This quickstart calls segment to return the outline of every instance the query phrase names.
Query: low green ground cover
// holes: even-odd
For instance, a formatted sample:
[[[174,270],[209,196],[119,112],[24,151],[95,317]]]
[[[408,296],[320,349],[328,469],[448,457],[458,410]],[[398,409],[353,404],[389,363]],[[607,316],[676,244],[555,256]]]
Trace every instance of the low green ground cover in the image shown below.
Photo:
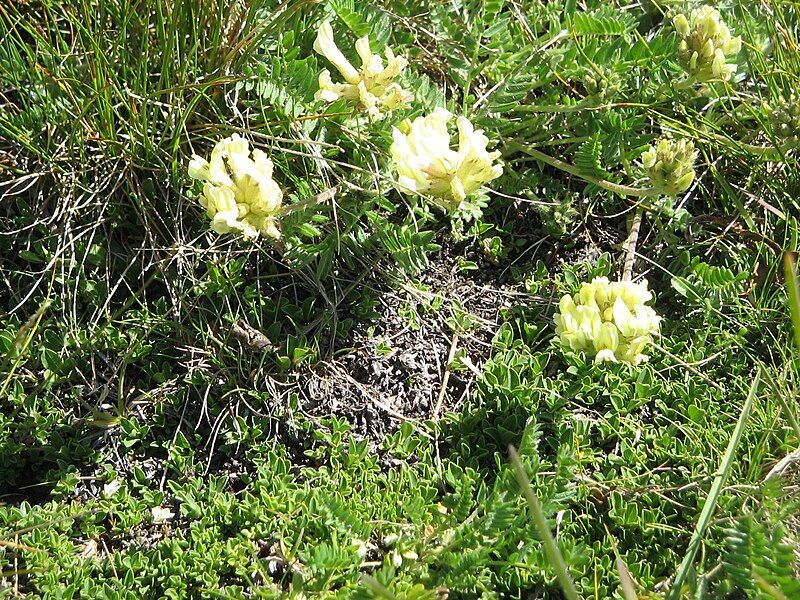
[[[730,2],[716,7],[737,41],[707,73],[695,66],[679,14],[692,15],[699,2],[351,1],[183,0],[165,2],[30,0],[0,7],[0,597],[97,598],[512,598],[563,597],[558,568],[547,555],[507,452],[516,447],[579,597],[798,598],[798,455],[797,354],[790,315],[800,209],[798,8],[793,2]],[[504,173],[452,209],[397,189],[392,130],[441,106],[466,117],[486,135]],[[647,279],[663,321],[645,363],[606,362],[561,346],[553,325],[560,298],[596,277]],[[188,176],[188,161],[235,133],[269,155],[288,212],[279,219],[280,239],[214,233],[200,204],[201,186]],[[353,101],[317,98],[319,72],[333,66],[313,48],[318,27],[327,18],[341,50],[357,64],[354,40],[367,34],[377,54],[387,45],[410,62],[396,80],[414,101],[371,119]],[[698,154],[684,163],[679,189],[666,189],[643,155],[661,137],[692,143]]]

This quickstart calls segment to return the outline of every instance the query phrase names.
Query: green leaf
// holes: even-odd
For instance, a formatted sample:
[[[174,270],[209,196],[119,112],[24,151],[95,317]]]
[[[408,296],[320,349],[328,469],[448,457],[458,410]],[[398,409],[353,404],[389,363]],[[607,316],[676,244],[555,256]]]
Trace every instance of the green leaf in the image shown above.
[[[794,332],[795,342],[800,353],[800,283],[798,282],[796,264],[791,254],[785,253],[783,259],[784,278],[787,291],[789,309]]]
[[[579,169],[582,174],[601,179],[610,179],[611,175],[604,169],[601,162],[601,158],[603,151],[603,146],[598,135],[582,143],[575,155],[575,166]]]
[[[571,16],[571,25],[576,35],[621,36],[627,34],[635,28],[636,24],[636,20],[628,13],[618,12],[605,6],[604,8],[594,13],[578,12],[574,12]]]

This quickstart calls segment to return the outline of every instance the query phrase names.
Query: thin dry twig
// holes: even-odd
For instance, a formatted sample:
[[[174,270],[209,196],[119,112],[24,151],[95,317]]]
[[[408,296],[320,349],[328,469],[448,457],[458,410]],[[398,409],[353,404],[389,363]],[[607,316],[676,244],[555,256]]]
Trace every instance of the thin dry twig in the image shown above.
[[[432,419],[437,421],[439,420],[444,398],[446,394],[447,386],[450,378],[451,370],[450,366],[454,358],[459,338],[458,334],[454,334],[452,338],[448,356],[443,368],[444,369],[440,389],[434,409],[432,412]]]

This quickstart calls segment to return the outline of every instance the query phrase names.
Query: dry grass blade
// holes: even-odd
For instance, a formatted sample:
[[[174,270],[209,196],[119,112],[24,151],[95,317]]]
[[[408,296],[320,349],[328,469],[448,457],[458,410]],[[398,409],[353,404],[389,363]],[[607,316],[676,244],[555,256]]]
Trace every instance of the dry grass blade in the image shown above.
[[[638,600],[639,597],[636,591],[636,585],[623,559],[620,555],[618,550],[616,541],[611,535],[607,526],[604,526],[606,533],[609,538],[615,557],[615,563],[617,570],[620,585],[619,587],[620,593],[625,600]]]
[[[28,347],[45,313],[50,305],[50,300],[46,300],[40,306],[34,314],[21,326],[14,339],[2,363],[2,371],[5,371],[10,361],[14,360],[14,364],[7,374],[5,379],[0,387],[0,398],[5,394],[24,353]]]

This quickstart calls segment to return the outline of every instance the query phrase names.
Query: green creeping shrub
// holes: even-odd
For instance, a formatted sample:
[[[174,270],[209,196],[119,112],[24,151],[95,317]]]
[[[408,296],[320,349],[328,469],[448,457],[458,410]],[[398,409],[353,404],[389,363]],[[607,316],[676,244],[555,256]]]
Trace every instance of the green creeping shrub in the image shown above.
[[[675,263],[676,269],[680,269],[679,273],[671,279],[672,288],[691,305],[699,305],[718,310],[733,303],[734,298],[741,293],[750,274],[744,270],[737,272],[727,266],[717,265],[711,265],[686,251],[680,255]]]
[[[270,116],[276,119],[286,119],[293,121],[307,112],[317,89],[316,77],[319,71],[317,56],[299,57],[302,41],[294,31],[289,30],[276,40],[266,41],[259,49],[257,59],[249,62],[243,67],[244,79],[236,85],[249,101],[256,105],[255,98],[265,117]],[[307,132],[317,124],[312,119],[301,125]]]
[[[789,3],[741,3],[724,14],[707,7],[681,19],[663,18],[664,3],[475,0],[263,2],[15,2],[0,13],[5,42],[0,49],[0,197],[0,267],[0,595],[15,589],[31,597],[409,598],[557,596],[557,584],[507,461],[508,445],[515,444],[582,598],[620,595],[617,551],[642,595],[672,581],[695,525],[754,369],[770,370],[788,399],[760,394],[733,460],[715,517],[731,531],[710,528],[693,568],[700,595],[709,578],[723,592],[795,597],[789,530],[748,515],[765,468],[797,448],[788,426],[795,397],[782,291],[772,284],[777,251],[796,248],[798,179],[794,144],[797,7]],[[385,308],[386,282],[401,282],[427,299],[400,305],[400,329],[458,342],[451,366],[435,356],[420,356],[434,376],[449,369],[468,391],[439,421],[409,420],[384,439],[366,438],[340,416],[311,417],[292,385],[314,371],[314,363],[357,351],[366,371],[398,350],[403,337],[378,340],[376,358],[349,335]],[[624,243],[636,273],[648,276],[664,326],[647,365],[594,364],[582,343],[565,352],[553,338],[557,299],[595,278],[619,275],[609,255]],[[459,287],[440,291],[428,278],[429,257],[446,249]],[[324,21],[359,75],[353,78],[329,43],[323,57],[313,48]],[[409,64],[371,64],[389,46]],[[252,240],[206,234],[210,217],[219,231],[247,231]],[[682,236],[646,215],[681,219]],[[489,299],[475,316],[466,308],[485,293]],[[789,99],[763,110],[762,96]],[[187,189],[188,166],[203,184]],[[43,310],[20,344],[16,336]],[[398,422],[378,411],[387,430]]]

